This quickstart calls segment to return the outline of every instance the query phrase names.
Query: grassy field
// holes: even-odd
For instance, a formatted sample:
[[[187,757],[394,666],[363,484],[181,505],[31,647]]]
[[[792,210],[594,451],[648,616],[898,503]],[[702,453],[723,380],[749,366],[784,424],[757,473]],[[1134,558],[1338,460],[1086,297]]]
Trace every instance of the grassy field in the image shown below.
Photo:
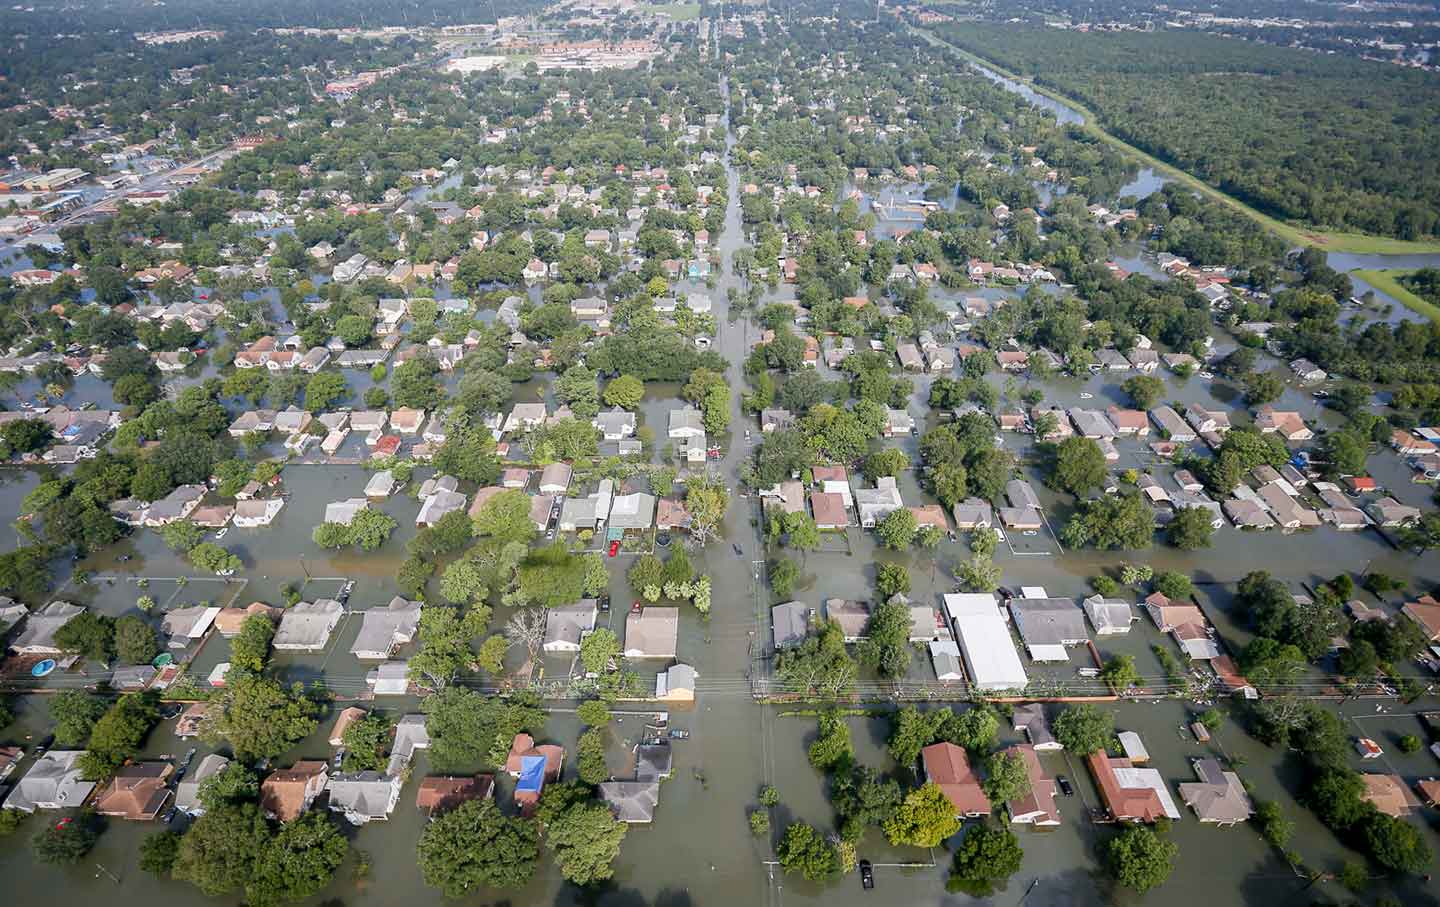
[[[642,11],[649,14],[666,17],[676,21],[691,21],[699,18],[701,7],[701,3],[692,3],[679,2],[667,4],[648,4],[641,7]]]
[[[1406,289],[1398,280],[1414,272],[1410,270],[1377,270],[1357,269],[1350,274],[1391,297],[1408,308],[1435,321],[1440,322],[1440,308]]]
[[[1267,215],[1190,174],[1169,164],[1109,133],[1099,125],[1099,117],[1082,103],[1039,85],[1025,77],[1010,71],[993,61],[968,52],[922,29],[922,35],[1012,80],[1024,83],[1036,92],[1074,109],[1084,117],[1086,130],[1098,138],[1125,152],[1163,175],[1224,203],[1254,219],[1291,244],[1313,246],[1323,250],[1356,254],[1428,254],[1440,252],[1440,241],[1418,242],[1365,234],[1329,232],[1299,227]]]

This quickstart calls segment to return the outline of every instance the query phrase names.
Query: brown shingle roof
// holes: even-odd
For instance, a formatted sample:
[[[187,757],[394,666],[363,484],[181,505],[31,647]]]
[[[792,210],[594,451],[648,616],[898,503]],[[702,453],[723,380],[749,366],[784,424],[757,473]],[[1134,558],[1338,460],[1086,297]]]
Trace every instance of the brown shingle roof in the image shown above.
[[[433,812],[441,812],[451,809],[469,800],[486,799],[492,795],[494,786],[493,775],[479,775],[471,777],[459,777],[443,776],[427,777],[422,780],[417,791],[416,804],[417,808]]]
[[[97,799],[95,804],[96,812],[102,815],[119,817],[131,820],[153,820],[169,798],[170,792],[165,779],[173,772],[173,766],[167,762],[133,764],[122,767]]]
[[[309,801],[323,789],[327,767],[326,762],[312,760],[298,762],[289,769],[273,771],[261,784],[260,793],[261,805],[264,810],[283,822],[292,820],[303,813]]]
[[[958,815],[982,815],[990,812],[991,805],[969,764],[965,751],[954,743],[942,742],[925,747],[922,751],[922,761],[926,778],[940,787],[953,804]]]

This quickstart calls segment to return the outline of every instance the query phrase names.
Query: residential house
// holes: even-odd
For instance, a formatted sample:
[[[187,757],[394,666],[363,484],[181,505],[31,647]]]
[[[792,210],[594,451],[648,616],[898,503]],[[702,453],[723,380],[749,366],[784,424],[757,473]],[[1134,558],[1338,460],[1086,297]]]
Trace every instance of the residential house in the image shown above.
[[[431,816],[448,811],[466,802],[492,798],[494,789],[494,777],[488,773],[474,776],[432,776],[422,779],[417,790],[416,803],[417,808]]]
[[[231,761],[224,756],[216,753],[209,753],[201,759],[196,770],[187,776],[176,785],[174,805],[176,809],[192,817],[197,817],[206,812],[199,798],[199,791],[203,783],[224,771]]]
[[[772,607],[772,630],[775,647],[777,651],[795,647],[801,644],[808,635],[811,611],[805,604],[797,601],[791,601]]]
[[[1440,642],[1440,603],[1432,595],[1427,594],[1421,596],[1415,601],[1405,603],[1402,607],[1402,613],[1418,625],[1424,633],[1429,642]]]
[[[833,598],[825,601],[825,617],[828,622],[837,624],[840,628],[845,642],[850,643],[858,642],[866,638],[871,613],[869,606],[866,602]]]
[[[270,525],[285,505],[285,498],[254,499],[247,501],[236,501],[232,519],[233,525],[238,528],[256,528]]]
[[[787,428],[794,422],[793,416],[789,410],[776,408],[762,409],[760,420],[760,427],[763,434]]]
[[[362,612],[362,626],[350,650],[360,660],[382,660],[390,658],[398,647],[412,641],[417,631],[421,615],[421,603],[395,596],[386,607],[370,609]]]
[[[927,782],[935,783],[945,794],[952,804],[957,818],[976,818],[988,815],[991,810],[991,804],[970,764],[964,749],[952,743],[940,742],[924,747],[921,752],[922,775]]]
[[[1303,358],[1299,358],[1289,363],[1291,371],[1302,381],[1307,383],[1324,381],[1327,377],[1327,373],[1310,360]]]
[[[1039,827],[1053,827],[1061,824],[1060,815],[1056,800],[1056,781],[1046,774],[1036,753],[1036,747],[1026,744],[1010,746],[1005,752],[1011,756],[1021,760],[1029,780],[1028,789],[1024,795],[1008,801],[1006,807],[1012,824],[1026,824]]]
[[[1055,662],[1068,661],[1066,647],[1086,644],[1088,639],[1084,623],[1084,612],[1070,599],[1034,598],[1014,598],[1009,601],[1009,609],[1020,636],[1032,660],[1039,662]]]
[[[1256,426],[1261,433],[1275,433],[1289,442],[1299,442],[1311,440],[1315,434],[1306,424],[1299,412],[1276,410],[1273,406],[1265,405],[1258,410],[1256,416]]]
[[[634,608],[627,614],[623,655],[627,658],[675,658],[678,638],[678,607],[650,607]]]
[[[3,808],[14,809],[27,813],[40,809],[50,810],[57,809],[78,808],[96,787],[95,782],[84,780],[78,764],[84,752],[76,750],[51,750],[38,757],[26,773],[15,785],[3,802]]]
[[[315,652],[325,648],[331,634],[344,615],[344,608],[337,600],[321,599],[313,602],[300,602],[284,611],[271,645],[278,651],[300,651]]]
[[[905,410],[887,409],[883,432],[886,437],[894,437],[908,435],[914,432],[916,425],[914,418]]]
[[[195,606],[175,609],[164,613],[161,623],[161,634],[169,640],[169,648],[185,648],[204,637],[221,611],[219,607]]]
[[[843,495],[836,493],[816,492],[811,494],[810,499],[816,526],[822,530],[843,530],[849,526],[849,516]]]
[[[1118,599],[1106,598],[1097,594],[1083,600],[1084,610],[1096,632],[1100,636],[1127,634],[1130,630],[1132,623],[1138,619],[1129,603]]]
[[[1189,426],[1170,405],[1160,405],[1149,411],[1149,416],[1160,432],[1162,437],[1176,443],[1192,443],[1198,438],[1196,431]]]
[[[549,608],[546,612],[546,625],[542,649],[547,653],[578,653],[584,638],[594,631],[598,613],[598,602],[594,599],[583,599],[575,604]]]
[[[572,470],[569,464],[556,462],[546,466],[542,471],[538,489],[541,494],[549,494],[558,495],[565,494],[571,482]]]
[[[386,820],[398,802],[403,778],[372,770],[337,774],[331,776],[327,786],[329,797],[328,804],[331,811],[340,813],[353,825],[363,825],[369,822]]]
[[[1054,737],[1042,703],[1028,703],[1014,707],[1012,717],[1012,729],[1023,734],[1030,747],[1037,751],[1058,751],[1063,749],[1063,745]]]
[[[854,491],[854,496],[859,513],[861,524],[864,528],[873,528],[893,511],[900,509],[904,506],[895,477],[883,476],[877,480],[876,489],[858,489]]]
[[[681,703],[691,702],[695,701],[697,671],[691,666],[678,663],[657,674],[655,698],[659,701]]]
[[[1361,777],[1364,783],[1364,791],[1360,798],[1373,805],[1379,812],[1395,818],[1403,818],[1418,810],[1421,803],[1400,775],[1388,774],[1362,773]]]
[[[1420,520],[1421,513],[1419,509],[1399,502],[1392,497],[1386,496],[1366,505],[1366,510],[1382,528],[1397,528]]]
[[[609,411],[598,413],[592,423],[598,429],[605,440],[617,441],[634,435],[636,431],[637,421],[635,414],[616,407]]]
[[[599,784],[597,790],[600,799],[608,805],[617,820],[629,824],[643,824],[652,822],[658,801],[660,785],[657,781],[635,780],[637,781],[610,781]]]
[[[1168,788],[1158,770],[1135,767],[1129,759],[1111,757],[1101,750],[1087,756],[1087,762],[1098,787],[1102,803],[1115,821],[1152,823],[1163,817],[1177,821],[1181,816],[1173,801]]]
[[[85,611],[85,607],[62,601],[54,601],[25,616],[20,631],[10,642],[9,649],[19,655],[60,656],[64,651],[55,643],[55,634],[72,619]]]
[[[136,821],[154,821],[171,796],[167,780],[175,769],[169,761],[132,763],[119,768],[108,784],[95,800],[94,809],[96,814]]]
[[[1181,800],[1194,811],[1202,823],[1218,825],[1228,827],[1247,821],[1254,813],[1253,804],[1238,775],[1232,771],[1225,771],[1217,760],[1212,758],[1193,759],[1193,767],[1200,780],[1196,782],[1181,782],[1178,787]]]
[[[993,512],[989,502],[978,498],[969,498],[956,504],[952,511],[952,515],[957,529],[962,530],[989,529],[993,524]]]
[[[304,760],[294,764],[291,768],[271,772],[260,784],[260,807],[268,816],[282,822],[292,821],[308,810],[315,799],[325,790],[328,779],[328,767],[324,761]]]

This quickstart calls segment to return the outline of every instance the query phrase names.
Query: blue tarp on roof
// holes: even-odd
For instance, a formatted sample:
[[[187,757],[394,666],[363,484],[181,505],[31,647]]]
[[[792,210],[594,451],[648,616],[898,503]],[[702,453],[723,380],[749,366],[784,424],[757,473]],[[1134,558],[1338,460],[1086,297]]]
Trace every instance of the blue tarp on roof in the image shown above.
[[[522,756],[519,778],[516,788],[517,793],[523,792],[538,793],[543,789],[546,766],[546,760],[544,756],[538,755]]]

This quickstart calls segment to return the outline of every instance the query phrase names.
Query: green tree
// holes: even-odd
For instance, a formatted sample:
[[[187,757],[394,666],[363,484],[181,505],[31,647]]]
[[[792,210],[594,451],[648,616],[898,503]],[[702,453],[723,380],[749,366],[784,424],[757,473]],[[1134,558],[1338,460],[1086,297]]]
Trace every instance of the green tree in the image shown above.
[[[1119,883],[1142,894],[1164,883],[1173,871],[1173,861],[1178,851],[1177,845],[1150,828],[1131,825],[1104,845],[1105,864],[1108,871]]]
[[[1066,707],[1055,720],[1053,727],[1056,738],[1069,752],[1079,758],[1105,749],[1114,735],[1113,716],[1088,702]]]
[[[256,856],[253,872],[245,886],[245,902],[254,907],[267,907],[310,898],[328,886],[349,852],[348,842],[324,812],[312,811],[281,825]]]
[[[160,831],[149,834],[141,842],[139,856],[139,865],[141,870],[161,877],[170,872],[177,858],[182,835],[173,831]]]
[[[271,831],[257,804],[245,803],[209,809],[192,824],[183,836],[171,872],[175,879],[192,883],[208,896],[214,897],[242,890],[253,876],[257,857],[266,847]]]
[[[576,711],[576,715],[583,724],[590,727],[602,727],[609,723],[611,716],[609,707],[605,701],[600,699],[592,699],[581,702]]]
[[[885,547],[894,550],[903,550],[913,543],[918,526],[915,515],[908,508],[898,508],[887,515],[876,525],[876,533]]]
[[[1091,547],[1103,550],[1110,549],[1136,550],[1149,547],[1154,535],[1153,517],[1148,507],[1138,495],[1124,493],[1080,502],[1075,514],[1061,531],[1061,540],[1070,548]]]
[[[1187,601],[1194,595],[1194,588],[1193,583],[1188,575],[1176,572],[1163,572],[1153,575],[1152,582],[1154,590],[1172,599]]]
[[[95,661],[108,662],[114,655],[114,623],[112,619],[87,610],[72,618],[54,633],[55,645],[66,652],[75,652]]]
[[[728,510],[729,493],[724,483],[717,478],[707,474],[690,478],[686,484],[686,509],[691,518],[691,534],[697,544],[703,546],[711,535],[716,533]]]
[[[875,669],[884,677],[899,677],[905,673],[911,663],[911,654],[909,644],[911,625],[909,602],[897,594],[887,601],[875,607],[868,622],[866,637],[856,649],[861,663]]]
[[[891,562],[881,562],[877,567],[877,577],[876,581],[877,593],[882,599],[887,600],[898,594],[908,594],[912,587],[910,575],[902,565]]]
[[[578,742],[577,773],[581,780],[588,784],[597,784],[607,779],[610,775],[607,764],[604,732],[599,728],[593,727],[581,734]]]
[[[1023,853],[1018,839],[1009,829],[983,824],[968,831],[953,857],[951,871],[946,883],[947,891],[966,894],[978,898],[988,898],[994,894],[997,884],[1001,885],[1022,867]]]
[[[102,781],[108,780],[115,770],[138,754],[147,734],[158,718],[155,693],[140,693],[120,696],[95,723],[90,734],[86,752],[79,763],[87,778]]]
[[[363,551],[373,551],[382,546],[398,526],[398,522],[386,513],[375,508],[367,507],[357,512],[349,526],[349,534],[352,544],[358,545]]]
[[[320,371],[311,376],[305,388],[305,409],[313,414],[323,412],[347,395],[348,389],[344,376],[337,371]]]
[[[794,823],[787,827],[777,848],[777,860],[786,873],[797,872],[810,881],[823,881],[836,875],[840,869],[839,855],[835,847],[830,844],[818,830],[805,823]]]
[[[243,566],[241,559],[221,546],[208,542],[203,542],[190,549],[188,553],[189,560],[196,568],[222,576],[232,574]]]
[[[490,616],[489,608],[478,604],[463,612],[455,608],[436,606],[422,608],[418,632],[421,649],[410,659],[408,672],[410,679],[430,689],[437,690],[444,689],[472,661],[471,641],[485,632]]]
[[[1107,476],[1106,462],[1103,453],[1096,441],[1077,435],[1068,438],[1054,446],[1049,477],[1049,482],[1055,487],[1076,495],[1081,495],[1093,488],[1105,487]]]
[[[769,575],[771,586],[775,594],[783,598],[788,598],[791,594],[800,577],[800,571],[798,565],[793,561],[787,558],[780,558],[770,562]]]
[[[1247,403],[1253,406],[1258,406],[1275,401],[1284,393],[1284,380],[1274,372],[1253,372],[1244,376],[1241,382],[1243,386]]]
[[[32,843],[36,859],[43,863],[54,865],[77,865],[93,847],[99,835],[93,819],[88,812],[68,822],[48,824],[35,836]]]
[[[628,375],[620,375],[608,382],[604,391],[604,402],[609,406],[622,408],[628,410],[634,410],[639,404],[643,398],[645,390],[643,381],[636,377]]]
[[[208,718],[202,729],[202,737],[211,743],[228,742],[237,759],[248,761],[282,755],[315,730],[325,707],[308,696],[298,684],[286,689],[276,681],[243,672],[228,675],[226,685],[217,697],[212,699]]]
[[[1154,408],[1159,402],[1164,394],[1165,386],[1163,380],[1153,375],[1137,375],[1128,379],[1122,384],[1122,388],[1137,409],[1146,410]]]
[[[460,899],[481,888],[521,888],[533,877],[539,856],[538,836],[533,822],[505,816],[491,799],[468,801],[434,818],[425,828],[418,845],[418,864],[427,885],[439,889],[447,898]]]
[[[477,536],[497,538],[502,541],[527,541],[535,534],[534,524],[530,518],[530,498],[524,491],[516,489],[502,492],[489,499],[474,518],[474,531]]]
[[[124,615],[115,621],[115,648],[120,659],[129,664],[147,664],[156,657],[159,651],[159,646],[154,628],[144,618],[134,615]]]
[[[1002,577],[1002,569],[987,556],[976,555],[960,564],[956,572],[957,579],[966,590],[972,592],[991,592],[997,588]]]
[[[935,847],[958,831],[961,823],[956,815],[954,805],[938,784],[929,782],[909,793],[883,826],[887,838],[892,845],[910,845],[922,847]]]
[[[1406,821],[1376,811],[1370,813],[1363,821],[1360,828],[1361,837],[1370,856],[1382,866],[1394,872],[1417,874],[1424,872],[1431,864],[1432,854],[1420,831]]]
[[[200,543],[204,535],[203,530],[189,519],[173,521],[161,527],[160,534],[167,546],[176,551],[188,551]]]
[[[383,771],[386,765],[385,751],[388,747],[393,723],[385,716],[372,712],[362,719],[352,722],[345,728],[342,738],[344,753],[342,768],[344,772]]]
[[[986,795],[992,804],[1005,803],[1024,796],[1030,792],[1031,786],[1024,761],[1020,754],[1002,751],[990,755],[986,760],[986,778],[984,785]]]
[[[275,631],[275,625],[267,614],[252,614],[242,622],[240,631],[231,641],[230,661],[232,665],[254,673],[261,673],[268,663],[270,655],[270,647]]]
[[[68,748],[83,746],[89,738],[94,725],[107,710],[107,703],[98,697],[82,691],[72,689],[59,691],[49,698],[48,705],[51,718],[55,723],[53,732],[56,746]]]
[[[1106,661],[1100,672],[1100,679],[1114,690],[1122,692],[1141,683],[1141,676],[1135,665],[1133,656],[1126,654],[1120,654]]]
[[[858,666],[846,651],[843,634],[838,625],[832,622],[826,625],[818,635],[808,637],[799,645],[779,653],[776,660],[776,674],[789,690],[812,696],[835,697],[844,694],[852,688],[858,676]]]
[[[1167,528],[1167,542],[1180,550],[1196,550],[1211,547],[1214,529],[1211,512],[1201,507],[1181,507]]]
[[[580,643],[580,659],[587,673],[602,674],[610,670],[612,665],[618,665],[622,649],[617,636],[611,629],[602,627],[589,634]]]
[[[556,863],[563,878],[582,887],[613,877],[613,861],[618,857],[621,845],[628,829],[626,824],[615,819],[606,804],[590,802],[574,804],[545,825],[545,842],[554,851]]]
[[[485,696],[477,692],[452,685],[422,700],[421,709],[426,715],[426,728],[432,742],[428,760],[437,770],[446,772],[473,771],[502,764],[515,735],[523,731],[537,735],[544,729],[545,715],[531,699],[521,695],[508,699]]]
[[[849,725],[837,710],[828,709],[819,715],[819,733],[809,748],[808,755],[810,763],[818,770],[824,772],[847,768],[853,759],[854,754]]]

